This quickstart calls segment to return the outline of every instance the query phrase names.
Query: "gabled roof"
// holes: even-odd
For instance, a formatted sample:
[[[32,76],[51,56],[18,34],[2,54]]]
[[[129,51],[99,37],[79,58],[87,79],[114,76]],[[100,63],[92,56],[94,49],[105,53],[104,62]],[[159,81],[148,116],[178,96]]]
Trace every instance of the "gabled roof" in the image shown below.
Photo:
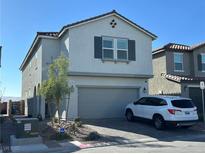
[[[143,28],[132,21],[130,20],[118,13],[114,10],[113,11],[100,15],[83,20],[69,24],[65,26],[58,32],[37,32],[37,34],[29,50],[20,67],[20,70],[22,70],[25,64],[29,58],[32,52],[32,50],[33,48],[40,38],[51,38],[56,39],[62,36],[65,31],[70,28],[93,21],[106,17],[112,15],[114,15],[125,21],[132,26],[149,36],[154,40],[158,37],[154,34]]]
[[[114,15],[124,20],[125,21],[126,21],[133,26],[139,30],[143,32],[152,37],[153,40],[157,38],[158,37],[154,34],[145,29],[132,21],[118,13],[116,10],[111,10],[113,11],[104,14],[93,17],[83,20],[69,24],[65,26],[60,30],[59,35],[60,36],[65,29],[75,26],[85,23],[95,20],[111,15]]]
[[[191,49],[193,50],[198,48],[204,45],[205,45],[205,42],[203,42],[192,46]]]

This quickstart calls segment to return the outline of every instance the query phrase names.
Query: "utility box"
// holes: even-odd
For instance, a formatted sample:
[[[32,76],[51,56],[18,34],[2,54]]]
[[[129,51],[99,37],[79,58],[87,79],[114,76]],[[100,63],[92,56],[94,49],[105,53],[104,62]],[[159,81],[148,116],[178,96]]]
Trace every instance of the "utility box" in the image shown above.
[[[35,137],[39,136],[39,122],[37,118],[14,118],[14,123],[16,130],[16,138],[24,138]]]

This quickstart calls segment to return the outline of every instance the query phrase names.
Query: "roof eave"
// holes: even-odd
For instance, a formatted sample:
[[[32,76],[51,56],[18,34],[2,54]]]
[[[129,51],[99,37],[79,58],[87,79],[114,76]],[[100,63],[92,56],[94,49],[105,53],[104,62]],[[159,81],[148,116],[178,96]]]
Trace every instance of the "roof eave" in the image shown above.
[[[26,62],[28,59],[28,58],[32,51],[37,42],[42,38],[57,39],[57,37],[49,36],[39,35],[37,32],[37,35],[36,35],[32,44],[30,48],[29,49],[29,50],[24,59],[19,69],[21,70],[19,71],[22,71]]]
[[[109,16],[114,15],[130,24],[131,25],[142,32],[151,37],[153,41],[154,40],[158,38],[157,37],[156,35],[152,33],[147,30],[146,30],[140,26],[133,22],[127,18],[123,16],[115,11],[104,15],[104,16],[94,18],[90,20],[82,22],[80,22],[76,24],[65,26],[61,29],[59,33],[59,37],[61,37],[65,31],[71,28],[85,24],[91,22],[105,18]]]

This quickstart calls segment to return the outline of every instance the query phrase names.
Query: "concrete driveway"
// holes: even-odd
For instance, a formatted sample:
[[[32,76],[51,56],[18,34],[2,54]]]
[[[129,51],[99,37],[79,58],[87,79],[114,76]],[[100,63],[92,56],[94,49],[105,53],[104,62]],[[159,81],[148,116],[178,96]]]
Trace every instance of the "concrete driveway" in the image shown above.
[[[149,123],[147,123],[139,121],[129,122],[125,119],[105,119],[101,120],[91,120],[84,123],[86,125],[99,133],[109,140],[114,141],[122,141],[126,142],[133,141],[148,141],[152,140],[161,141],[165,141],[169,142],[174,141],[188,141],[192,139],[191,136],[195,136],[201,134],[205,134],[205,132],[204,131],[200,131],[193,128],[186,129],[182,128],[174,128],[161,131],[157,130]]]

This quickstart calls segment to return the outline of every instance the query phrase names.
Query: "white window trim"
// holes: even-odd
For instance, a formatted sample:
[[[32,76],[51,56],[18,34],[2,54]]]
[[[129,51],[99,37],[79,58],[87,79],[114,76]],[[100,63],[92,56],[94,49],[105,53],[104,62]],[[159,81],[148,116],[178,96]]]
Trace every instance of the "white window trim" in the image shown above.
[[[117,61],[118,60],[123,60],[128,61],[128,44],[128,39],[118,38],[116,38],[116,50],[117,52],[116,53],[118,54],[118,50],[125,51],[126,51],[126,56],[127,58],[125,59],[118,59],[116,54]],[[118,39],[125,40],[127,41],[127,49],[123,49],[117,48],[117,41]]]
[[[181,53],[178,53],[174,52],[174,57],[176,55],[180,55],[181,56],[182,54],[182,64],[181,62],[182,66],[182,70],[176,70],[175,67],[175,60],[174,63],[174,72],[184,72],[184,63],[183,65],[184,61],[184,56],[183,55],[185,54]]]
[[[114,47],[115,49],[114,45],[115,43],[114,42],[114,38],[104,36],[103,38],[102,36],[102,59],[109,60],[114,60],[115,55],[114,54],[114,49],[115,51]],[[113,48],[112,46],[112,48],[108,48],[103,46],[103,41],[107,39],[105,38],[112,39]],[[104,49],[113,50],[113,58],[105,58],[104,55]]]
[[[127,41],[128,44],[128,39],[126,38],[115,37],[107,36],[102,36],[102,59],[104,60],[108,60],[123,61],[128,61],[128,46],[127,45],[127,49],[123,49],[117,48],[117,41],[118,39],[122,39],[123,41],[123,39]],[[113,41],[113,48],[107,48],[103,46],[103,40],[106,40],[106,38],[114,40]],[[104,55],[104,49],[114,50],[113,51],[113,58],[105,58]],[[125,51],[126,51],[127,56],[126,56],[127,58],[125,59],[120,59],[117,57],[118,51],[118,50]]]

